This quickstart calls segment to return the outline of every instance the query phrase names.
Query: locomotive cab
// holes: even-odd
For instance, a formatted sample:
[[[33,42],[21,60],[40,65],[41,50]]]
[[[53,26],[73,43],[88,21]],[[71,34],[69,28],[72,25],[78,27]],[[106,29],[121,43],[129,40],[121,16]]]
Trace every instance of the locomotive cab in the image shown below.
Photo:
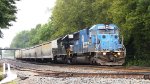
[[[56,59],[54,59],[56,63],[57,60],[57,62],[61,62],[66,63],[68,59],[69,58],[70,58],[72,51],[73,44],[72,39],[73,41],[73,36],[74,35],[71,34],[67,35],[63,37],[58,39],[57,42],[58,47],[57,50],[57,56],[53,57]]]

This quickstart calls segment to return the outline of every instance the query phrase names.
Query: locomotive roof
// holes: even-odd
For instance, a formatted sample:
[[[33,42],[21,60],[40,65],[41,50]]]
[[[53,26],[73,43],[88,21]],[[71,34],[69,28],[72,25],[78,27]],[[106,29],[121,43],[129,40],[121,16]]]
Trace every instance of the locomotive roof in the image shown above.
[[[97,25],[93,25],[89,30],[93,30],[102,29],[106,29],[106,26],[108,26],[107,30],[108,29],[118,29],[118,27],[114,24],[95,24]]]

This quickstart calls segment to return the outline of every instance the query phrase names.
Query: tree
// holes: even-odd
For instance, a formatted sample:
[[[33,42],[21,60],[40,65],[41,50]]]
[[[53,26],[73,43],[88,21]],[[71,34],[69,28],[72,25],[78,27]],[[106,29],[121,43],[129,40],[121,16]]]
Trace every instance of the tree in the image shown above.
[[[92,3],[96,0],[57,0],[56,5],[54,8],[52,16],[52,21],[53,27],[57,30],[56,32],[55,30],[54,36],[55,38],[60,36],[64,36],[65,34],[72,33],[84,28],[92,25],[94,20],[93,17],[94,14],[92,10]],[[57,32],[60,31],[62,32]]]
[[[7,28],[13,24],[9,23],[12,21],[15,21],[16,17],[15,14],[17,11],[17,9],[15,5],[16,4],[15,1],[20,1],[18,0],[0,0],[0,28],[1,30],[3,28]],[[3,33],[1,31],[0,29],[0,32],[0,38],[2,38],[3,37]]]
[[[7,28],[12,25],[11,24],[10,22],[13,21],[15,21],[16,17],[15,14],[17,11],[17,9],[15,5],[16,3],[14,2],[19,0],[0,0],[0,28]]]
[[[40,29],[38,31],[39,37],[41,42],[51,40],[49,39],[53,40],[51,38],[52,36],[52,32],[55,30],[53,30],[51,22],[48,23],[43,25],[42,25]]]
[[[9,46],[12,48],[22,48],[29,47],[29,31],[23,31],[19,33],[18,33],[12,41],[11,45]]]
[[[14,48],[24,48],[33,46],[37,45],[46,41],[49,41],[51,39],[52,35],[52,31],[54,31],[52,27],[52,25],[50,21],[49,23],[47,23],[43,25],[39,24],[34,28],[29,31],[23,31],[17,34],[14,38],[11,44],[11,47]]]
[[[37,24],[39,25],[36,25],[36,27],[32,29],[31,30],[29,34],[29,42],[30,46],[32,46],[40,43],[39,42],[40,40],[38,31],[39,31],[41,27],[41,24]]]

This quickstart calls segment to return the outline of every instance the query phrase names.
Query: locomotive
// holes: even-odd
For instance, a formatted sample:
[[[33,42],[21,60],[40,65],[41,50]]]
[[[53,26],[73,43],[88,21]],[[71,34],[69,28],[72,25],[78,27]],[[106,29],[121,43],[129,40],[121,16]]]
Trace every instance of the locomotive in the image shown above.
[[[122,65],[125,61],[126,54],[126,50],[123,44],[123,36],[121,40],[121,37],[119,32],[119,28],[114,24],[97,24],[90,27],[86,28],[72,34],[68,34],[63,37],[58,38],[52,41],[48,42],[32,47],[24,49],[18,50],[16,52],[16,58],[19,59],[27,59],[44,60],[58,62],[66,63],[70,64],[85,63],[95,64],[104,65]]]

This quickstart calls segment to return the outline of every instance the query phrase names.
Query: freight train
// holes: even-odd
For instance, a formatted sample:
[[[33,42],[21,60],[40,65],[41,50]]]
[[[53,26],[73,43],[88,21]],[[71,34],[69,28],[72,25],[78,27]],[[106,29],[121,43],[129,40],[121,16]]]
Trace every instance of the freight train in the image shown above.
[[[84,63],[94,64],[105,65],[122,65],[125,61],[126,53],[126,49],[123,44],[123,36],[122,38],[119,32],[119,28],[114,24],[97,24],[87,28],[81,30],[77,32],[71,33],[73,34],[68,34],[64,36],[51,41],[28,48],[19,50],[16,51],[15,54],[16,59],[29,60],[43,60],[57,62],[55,63],[59,62],[71,64]]]

